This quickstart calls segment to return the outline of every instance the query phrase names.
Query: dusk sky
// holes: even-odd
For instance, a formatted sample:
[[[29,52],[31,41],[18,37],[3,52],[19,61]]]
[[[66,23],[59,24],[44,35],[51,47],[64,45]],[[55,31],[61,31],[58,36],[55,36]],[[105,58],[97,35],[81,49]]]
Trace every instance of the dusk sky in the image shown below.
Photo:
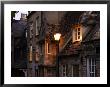
[[[21,16],[21,13],[28,14],[28,11],[19,11],[19,12],[15,14],[15,18],[13,19],[17,20],[20,20]]]

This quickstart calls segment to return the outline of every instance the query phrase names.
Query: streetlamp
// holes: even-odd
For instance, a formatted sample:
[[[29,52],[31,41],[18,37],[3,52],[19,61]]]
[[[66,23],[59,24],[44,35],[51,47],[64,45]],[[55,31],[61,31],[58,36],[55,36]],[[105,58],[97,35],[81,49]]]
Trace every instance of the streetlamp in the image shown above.
[[[61,34],[60,33],[56,33],[55,35],[54,33],[54,37],[56,42],[57,52],[56,50],[57,54],[56,52],[57,55],[56,58],[56,75],[58,78],[59,74],[59,60],[58,56],[59,52],[59,43]]]

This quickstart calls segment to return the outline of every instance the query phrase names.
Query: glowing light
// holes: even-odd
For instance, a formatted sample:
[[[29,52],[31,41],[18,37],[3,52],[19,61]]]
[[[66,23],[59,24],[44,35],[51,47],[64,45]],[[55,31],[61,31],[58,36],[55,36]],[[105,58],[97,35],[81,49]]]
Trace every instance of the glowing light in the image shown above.
[[[60,38],[61,34],[60,33],[56,33],[54,36],[55,40],[57,40],[57,42]]]

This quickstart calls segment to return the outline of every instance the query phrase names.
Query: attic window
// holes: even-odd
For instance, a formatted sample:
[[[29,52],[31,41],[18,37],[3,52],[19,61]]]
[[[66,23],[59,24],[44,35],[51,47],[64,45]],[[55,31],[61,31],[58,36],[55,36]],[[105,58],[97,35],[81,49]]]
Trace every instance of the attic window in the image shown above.
[[[78,26],[75,30],[75,41],[81,41],[82,39],[82,34],[80,26],[79,28]]]

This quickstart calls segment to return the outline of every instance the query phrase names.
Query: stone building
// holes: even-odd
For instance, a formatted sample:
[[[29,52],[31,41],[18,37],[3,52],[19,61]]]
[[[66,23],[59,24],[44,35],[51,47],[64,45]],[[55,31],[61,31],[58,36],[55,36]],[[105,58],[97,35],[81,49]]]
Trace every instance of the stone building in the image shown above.
[[[88,33],[87,31],[85,38],[84,36],[82,43],[81,44],[81,53],[80,51],[81,55],[80,56],[82,65],[81,66],[81,70],[82,76],[95,77],[99,77],[100,75],[100,12],[98,11],[94,11],[92,12],[85,12],[84,15],[83,13],[80,21],[82,25],[83,24],[84,29],[88,29]],[[85,19],[82,17],[86,17]]]
[[[74,11],[30,11],[28,17],[27,16],[28,21],[27,34],[27,40],[28,60],[28,76],[50,77],[55,77],[58,72],[59,74],[59,76],[62,77],[66,76],[70,77],[93,76],[100,76],[100,37],[98,36],[98,40],[97,42],[96,38],[92,39],[91,38],[96,36],[93,35],[99,35],[99,31],[100,21],[100,15],[98,12],[94,12]],[[54,34],[58,32],[61,33],[61,37],[59,43],[59,53],[57,52],[58,50],[55,39],[54,38]],[[95,73],[95,75],[90,75],[90,71],[92,66],[97,67],[92,69],[94,69],[94,72],[91,71],[91,73]],[[89,57],[91,62],[92,60],[94,63],[95,65],[92,65],[93,63],[90,63],[91,65],[88,65],[90,64],[85,62],[89,61]],[[94,60],[90,59],[94,57],[95,58]],[[97,59],[97,62],[95,62],[95,59]],[[90,40],[88,43],[87,39]],[[97,22],[92,22],[95,20]],[[87,53],[88,51],[90,54],[90,55]],[[97,43],[97,45],[95,44],[93,43]],[[87,50],[91,49],[90,50],[90,51]],[[92,46],[93,48],[90,47]],[[91,53],[93,52],[94,54]],[[92,30],[93,28],[93,32]],[[58,68],[57,66],[58,64]]]
[[[50,12],[46,11],[40,12],[41,11],[37,12],[39,11],[35,12],[29,12],[28,19],[28,25],[29,25],[27,30],[27,34],[28,38],[27,36],[28,50],[28,61],[29,59],[28,66],[28,76],[56,76],[56,43],[54,39],[54,33],[58,31],[59,24],[59,20],[60,20],[62,15],[64,12]],[[60,13],[60,15],[58,14]]]
[[[67,42],[60,54],[59,57],[59,75],[64,77],[65,76],[71,77],[69,76],[78,77],[95,77],[100,76],[100,13],[98,12],[89,12],[89,11],[81,14],[78,19],[79,21],[75,23],[72,27],[72,33],[71,33],[66,36],[70,37],[66,40]]]
[[[11,30],[11,76],[14,77],[27,76],[27,40],[25,35],[26,27],[27,20],[26,19],[26,14],[21,14],[21,19],[19,20],[14,20],[14,18],[12,23]]]

